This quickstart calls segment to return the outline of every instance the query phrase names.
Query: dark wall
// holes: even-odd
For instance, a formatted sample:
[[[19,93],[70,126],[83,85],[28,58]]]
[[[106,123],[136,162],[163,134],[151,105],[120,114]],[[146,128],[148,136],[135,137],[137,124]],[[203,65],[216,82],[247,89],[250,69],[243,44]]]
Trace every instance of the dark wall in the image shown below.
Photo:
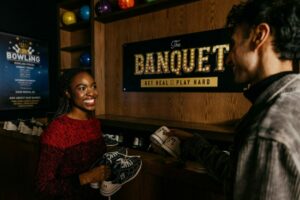
[[[39,38],[40,39],[45,39],[49,42],[49,47],[50,69],[49,67],[50,75],[50,86],[51,100],[52,104],[50,110],[51,112],[56,106],[56,87],[57,67],[58,63],[57,58],[57,45],[58,41],[57,26],[57,0],[0,0],[0,31],[8,32],[21,35]]]

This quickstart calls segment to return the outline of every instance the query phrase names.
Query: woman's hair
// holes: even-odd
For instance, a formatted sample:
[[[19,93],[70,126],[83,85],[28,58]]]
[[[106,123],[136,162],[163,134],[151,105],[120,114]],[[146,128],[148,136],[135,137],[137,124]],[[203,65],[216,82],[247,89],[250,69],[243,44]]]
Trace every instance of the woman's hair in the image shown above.
[[[270,27],[272,36],[274,37],[273,44],[275,52],[279,53],[279,58],[285,60],[291,60],[295,61],[300,59],[300,0],[247,0],[238,5],[235,5],[231,10],[227,18],[227,22],[226,26],[234,29],[240,25],[245,25],[250,29],[262,23],[267,23]],[[245,35],[249,36],[249,33],[245,33]]]
[[[71,92],[70,89],[71,84],[75,76],[81,73],[87,73],[91,75],[92,76],[90,71],[80,68],[74,68],[66,70],[60,76],[58,85],[59,89],[59,98],[60,96],[58,108],[55,113],[54,118],[58,117],[71,111],[71,103],[70,99],[66,96],[66,92]]]

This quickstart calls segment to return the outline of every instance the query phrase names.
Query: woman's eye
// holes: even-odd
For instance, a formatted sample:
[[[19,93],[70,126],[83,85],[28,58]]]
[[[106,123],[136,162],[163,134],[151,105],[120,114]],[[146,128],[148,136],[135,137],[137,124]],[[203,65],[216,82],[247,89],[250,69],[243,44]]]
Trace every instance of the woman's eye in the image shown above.
[[[78,87],[78,90],[82,91],[86,90],[86,87]]]

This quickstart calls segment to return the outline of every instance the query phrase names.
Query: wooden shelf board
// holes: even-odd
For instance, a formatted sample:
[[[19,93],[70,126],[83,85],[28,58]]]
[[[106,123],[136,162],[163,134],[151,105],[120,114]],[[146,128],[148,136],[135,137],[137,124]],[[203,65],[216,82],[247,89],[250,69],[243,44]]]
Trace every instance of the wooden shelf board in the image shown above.
[[[64,0],[66,1],[61,1],[63,2],[59,3],[59,7],[67,10],[73,10],[80,7],[81,6],[85,4],[88,4],[89,6],[89,0]]]
[[[167,120],[155,119],[140,118],[123,116],[109,115],[100,115],[96,117],[99,118],[104,126],[108,126],[113,127],[128,129],[144,132],[154,132],[158,128],[163,125],[170,128],[174,128],[183,129],[192,132],[198,133],[207,139],[227,142],[231,142],[233,139],[234,129],[234,125],[220,124],[209,124],[199,123],[187,122]]]
[[[84,29],[88,29],[90,26],[90,22],[88,21],[80,21],[74,24],[67,25],[63,25],[59,28],[62,30],[68,31],[70,32],[79,30]]]
[[[193,2],[200,0],[159,0],[151,3],[144,3],[140,5],[138,5],[130,9],[126,10],[112,11],[114,12],[104,14],[95,18],[97,20],[104,23],[107,23],[132,17],[139,15],[148,13],[176,6]]]
[[[60,69],[61,72],[71,70],[69,69],[80,68],[86,70],[91,70],[91,67],[77,66],[70,66],[72,67],[64,68]]]
[[[82,45],[76,45],[72,46],[64,47],[60,49],[61,51],[72,52],[84,50],[88,49],[92,46],[89,44],[84,44]]]

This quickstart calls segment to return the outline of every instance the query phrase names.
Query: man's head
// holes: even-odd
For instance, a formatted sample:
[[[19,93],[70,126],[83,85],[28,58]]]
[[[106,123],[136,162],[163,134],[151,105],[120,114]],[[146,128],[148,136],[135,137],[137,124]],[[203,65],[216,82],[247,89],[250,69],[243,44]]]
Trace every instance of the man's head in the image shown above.
[[[229,56],[229,63],[234,64],[235,78],[237,82],[256,82],[270,75],[284,71],[288,71],[291,67],[291,62],[300,59],[300,4],[299,0],[249,0],[233,7],[227,18],[227,26],[233,29],[233,43],[230,55]],[[274,67],[270,67],[271,63]]]

